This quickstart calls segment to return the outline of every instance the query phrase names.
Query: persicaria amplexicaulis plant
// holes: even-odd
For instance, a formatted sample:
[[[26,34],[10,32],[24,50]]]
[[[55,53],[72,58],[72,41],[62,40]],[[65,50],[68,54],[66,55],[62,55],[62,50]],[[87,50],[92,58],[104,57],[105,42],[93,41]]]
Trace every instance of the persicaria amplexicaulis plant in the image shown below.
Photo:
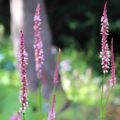
[[[109,29],[108,31],[109,26],[108,28],[109,25],[107,15],[107,1],[104,6],[103,16],[101,18],[101,33],[102,37],[101,44],[101,49],[100,56],[102,60],[101,64],[102,64],[103,73],[107,73],[109,68],[110,68],[110,52],[109,47],[107,41],[107,37]]]
[[[43,43],[41,39],[41,32],[40,34],[41,26],[40,11],[40,4],[37,4],[37,5],[34,18],[34,27],[33,25],[34,33],[34,44],[35,58],[36,66],[36,70],[38,73],[39,75],[41,73],[43,62],[44,64],[44,60],[43,47]]]
[[[113,39],[112,37],[111,44],[111,72],[110,85],[112,87],[116,84],[116,80],[115,71],[115,67],[114,58],[114,54],[113,43]]]
[[[25,49],[24,40],[24,36],[22,30],[20,33],[20,41],[19,56],[19,63],[20,75],[21,79],[20,77],[21,81],[21,85],[20,94],[20,100],[21,106],[19,112],[20,113],[24,113],[28,105],[27,96],[27,89],[28,91],[27,87],[28,81],[27,80],[27,76],[26,69],[27,61],[28,57]]]
[[[104,84],[105,77],[105,73],[107,73],[109,68],[110,68],[110,62],[111,64],[111,77],[109,81],[111,87],[112,87],[116,84],[115,69],[114,56],[113,43],[113,39],[112,37],[111,44],[111,50],[109,50],[109,48],[107,40],[108,30],[109,32],[108,27],[109,29],[108,25],[109,26],[107,15],[107,2],[106,0],[104,7],[103,14],[101,18],[101,29],[102,39],[101,43],[102,41],[101,45],[102,47],[101,49],[100,56],[102,59],[102,67],[104,75],[104,78],[102,80],[102,88],[101,97],[100,112],[101,116],[101,120],[104,120],[105,119],[106,109],[107,104],[110,92],[109,90],[108,93],[108,94],[106,98],[106,102],[104,106],[103,98],[105,97],[104,94],[103,88]]]

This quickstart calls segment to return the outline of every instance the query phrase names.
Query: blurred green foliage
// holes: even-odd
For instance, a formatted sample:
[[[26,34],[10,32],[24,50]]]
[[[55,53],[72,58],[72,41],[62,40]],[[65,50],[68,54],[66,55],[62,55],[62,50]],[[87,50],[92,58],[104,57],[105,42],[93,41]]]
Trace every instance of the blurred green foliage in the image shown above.
[[[61,65],[62,65],[66,59],[68,59],[68,61],[71,61],[68,67],[70,67],[71,68],[65,68],[65,65],[63,70],[62,66],[61,67],[61,74],[63,87],[65,91],[65,95],[60,91],[56,91],[57,96],[56,105],[56,110],[59,114],[57,115],[57,119],[64,120],[69,120],[74,118],[74,113],[79,113],[77,114],[79,115],[75,116],[76,119],[86,119],[90,118],[90,114],[92,111],[93,115],[92,117],[91,115],[91,120],[93,120],[93,116],[96,116],[95,118],[97,119],[96,112],[92,109],[97,109],[96,106],[96,101],[97,99],[96,94],[98,91],[97,83],[95,81],[97,80],[92,80],[93,77],[91,72],[91,68],[87,68],[89,64],[86,64],[87,60],[86,62],[88,56],[85,57],[85,56],[84,52],[79,53],[73,48],[68,49],[70,50],[67,49],[63,51],[61,59]],[[20,85],[19,74],[16,69],[15,63],[15,59],[13,55],[13,51],[11,43],[9,39],[9,37],[4,37],[0,42],[1,42],[0,51],[1,57],[2,55],[0,62],[0,74],[3,76],[0,76],[0,107],[1,105],[0,114],[0,119],[4,119],[5,120],[9,119],[9,117],[19,109],[19,93]],[[37,102],[37,94],[35,93],[31,93],[30,91],[29,96],[29,106],[28,108],[25,116],[27,120],[39,119],[39,102]],[[43,105],[43,109],[44,119],[46,120],[48,113],[50,102],[43,100],[44,101]],[[59,112],[62,106],[66,103],[67,99],[68,99],[72,102],[69,108],[68,108],[64,111],[60,113]],[[67,86],[66,82],[71,82],[72,86]],[[65,69],[69,71],[68,74],[65,70],[64,72]],[[92,106],[90,107],[88,109],[88,106]],[[80,111],[81,111],[81,114],[79,114]],[[89,97],[89,101],[87,100]],[[66,88],[69,87],[68,89]]]
[[[18,72],[16,71],[16,67],[15,62],[16,64],[15,59],[13,54],[13,50],[12,43],[10,41],[9,37],[6,36],[5,38],[3,37],[1,38],[0,43],[0,74],[1,72],[0,80],[0,84],[8,85],[11,84],[15,85],[18,84],[18,79],[17,81],[18,76]]]
[[[83,104],[90,105],[95,105],[98,103],[96,102],[100,100],[98,93],[99,93],[98,86],[98,81],[102,80],[101,79],[101,77],[97,76],[95,76],[96,71],[94,71],[92,66],[87,62],[88,60],[88,54],[86,54],[83,52],[79,53],[75,50],[65,50],[63,53],[62,58],[64,59],[61,63],[61,75],[62,79],[63,87],[66,92],[67,95],[69,99],[75,102],[83,102]],[[88,100],[89,98],[89,102]]]
[[[57,97],[56,103],[57,119],[60,120],[72,120],[72,119],[95,120],[99,119],[99,110],[98,112],[99,106],[98,108],[100,97],[100,91],[101,87],[100,85],[102,78],[101,74],[98,74],[98,69],[102,70],[101,69],[100,67],[101,67],[98,53],[95,54],[94,48],[95,49],[97,48],[94,46],[94,42],[89,42],[88,45],[87,51],[78,51],[72,47],[68,48],[70,49],[65,49],[62,51],[60,67],[61,78],[62,84],[65,94],[64,94],[60,91],[56,91]],[[13,51],[11,43],[8,37],[2,39],[0,48],[1,59],[0,62],[0,75],[1,73],[0,80],[0,105],[2,109],[0,109],[0,119],[4,119],[6,120],[14,113],[19,109],[19,91],[20,85],[19,74],[16,69],[15,62],[15,60],[13,56]],[[30,91],[29,96],[29,106],[26,113],[26,119],[30,120],[35,119],[39,119],[39,102],[37,102],[37,94],[35,93],[31,93]],[[120,84],[117,84],[111,95],[111,97],[110,101],[117,105],[119,105],[119,96]],[[46,120],[48,113],[49,108],[50,106],[50,102],[43,99],[44,103],[43,104],[43,115],[45,120]],[[62,112],[60,114],[59,112],[61,108],[65,104],[67,100],[70,100],[71,102],[70,106]],[[116,65],[119,64],[119,58],[117,58],[116,61]],[[89,47],[89,45],[93,46],[91,50]],[[119,70],[116,75],[119,76]],[[109,80],[109,76],[105,80]],[[96,62],[91,61],[96,59]],[[74,116],[75,112],[78,115]],[[93,68],[96,66],[96,69]],[[119,69],[118,67],[115,68]],[[93,41],[95,40],[90,40]]]

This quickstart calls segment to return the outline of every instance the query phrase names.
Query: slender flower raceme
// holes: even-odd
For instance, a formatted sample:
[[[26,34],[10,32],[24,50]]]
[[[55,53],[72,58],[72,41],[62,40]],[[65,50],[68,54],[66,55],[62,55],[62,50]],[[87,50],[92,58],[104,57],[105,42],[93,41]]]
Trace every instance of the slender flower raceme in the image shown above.
[[[113,39],[112,37],[111,44],[111,73],[110,86],[113,87],[116,83],[115,69],[114,56],[113,43]]]
[[[101,18],[101,28],[102,42],[101,40],[102,43],[101,44],[102,48],[101,49],[100,56],[102,60],[102,64],[101,62],[102,65],[103,73],[107,73],[110,66],[110,52],[109,47],[107,41],[108,30],[109,26],[108,28],[109,25],[107,15],[107,1],[104,6],[103,16]]]
[[[39,26],[41,26],[40,11],[40,4],[37,4],[37,5],[34,18],[34,27],[33,25],[34,33],[34,43],[35,57],[36,67],[36,71],[39,73],[41,73],[42,66],[44,62],[43,47],[43,43],[41,39],[41,32],[40,34],[41,27]]]
[[[57,59],[57,60],[54,73],[54,80],[53,81],[55,86],[58,82],[58,78],[59,80],[58,76],[59,72],[59,65],[60,61],[61,49],[59,48]]]
[[[21,106],[19,111],[20,113],[24,113],[26,109],[27,105],[28,107],[27,96],[27,82],[28,84],[27,79],[26,69],[27,61],[27,54],[25,49],[24,40],[24,36],[22,30],[20,33],[20,43],[19,58],[19,65],[21,80],[21,85],[20,96],[20,100]]]
[[[50,109],[48,116],[48,120],[55,120],[55,103],[56,99],[55,95],[53,95],[51,108]]]
[[[110,52],[107,40],[107,36],[109,31],[109,25],[107,15],[107,0],[104,5],[103,16],[102,14],[101,21],[101,33],[102,37],[101,42],[101,49],[100,56],[102,60],[101,59],[102,63],[101,61],[102,68],[104,75],[104,76],[102,80],[102,86],[101,97],[100,110],[100,114],[101,120],[104,120],[105,115],[104,111],[105,107],[103,103],[104,92],[103,91],[103,86],[105,77],[105,73],[107,73],[109,68],[110,68]]]

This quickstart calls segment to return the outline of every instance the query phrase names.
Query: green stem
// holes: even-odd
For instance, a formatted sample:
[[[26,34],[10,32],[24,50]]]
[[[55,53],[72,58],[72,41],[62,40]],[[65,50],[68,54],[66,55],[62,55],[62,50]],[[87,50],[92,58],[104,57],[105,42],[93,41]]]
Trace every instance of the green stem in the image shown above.
[[[103,95],[104,95],[103,91],[104,93],[103,88],[105,77],[105,73],[102,80],[102,85],[101,98],[100,111],[100,119],[103,120],[104,120],[104,112],[103,105],[104,107],[103,102]]]
[[[108,96],[107,94],[105,105],[104,110],[104,114],[106,114],[106,110],[107,106],[110,96],[111,90],[109,86],[108,91]],[[105,117],[105,116],[104,115],[104,117]]]
[[[43,115],[42,112],[43,114],[42,109],[42,91],[41,86],[40,75],[41,74],[37,73],[38,81],[38,97],[39,95],[38,101],[40,105],[40,120],[42,120]]]
[[[23,113],[23,119],[21,120],[25,120],[25,113]]]
[[[39,99],[40,109],[40,120],[42,120],[42,115],[43,117],[42,112],[42,93],[41,89],[40,80],[38,82],[38,91],[39,97],[38,101]]]

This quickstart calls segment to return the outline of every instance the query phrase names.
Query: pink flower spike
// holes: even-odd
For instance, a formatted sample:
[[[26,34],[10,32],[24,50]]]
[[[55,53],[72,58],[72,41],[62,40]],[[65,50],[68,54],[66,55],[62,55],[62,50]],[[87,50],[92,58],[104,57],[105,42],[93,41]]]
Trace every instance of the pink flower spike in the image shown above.
[[[61,53],[61,49],[59,48],[57,59],[57,60],[54,73],[54,80],[53,81],[55,85],[60,81],[58,80],[59,78],[58,79],[59,69],[60,57]]]
[[[110,52],[109,47],[107,41],[108,30],[109,32],[108,28],[109,29],[108,25],[109,26],[107,15],[107,3],[106,1],[104,7],[103,16],[101,18],[101,33],[102,37],[101,44],[101,49],[100,56],[102,60],[101,64],[102,66],[103,72],[104,74],[108,72],[108,70],[110,67]]]
[[[41,39],[41,32],[40,34],[41,26],[40,11],[40,5],[38,2],[36,9],[34,19],[34,27],[33,25],[34,33],[34,46],[35,56],[36,70],[38,73],[41,73],[42,66],[44,62],[44,58],[43,47],[43,43]]]
[[[52,100],[52,105],[48,115],[48,120],[55,120],[55,104],[56,98],[54,94]]]
[[[27,55],[25,48],[24,41],[24,36],[22,30],[20,33],[20,43],[19,58],[19,65],[21,80],[21,85],[20,96],[20,100],[21,106],[19,111],[20,113],[24,113],[26,109],[27,105],[28,107],[27,96],[27,82],[28,84],[27,79],[26,69],[27,61],[28,58]]]
[[[115,68],[114,57],[113,43],[113,39],[112,37],[111,44],[111,73],[110,86],[113,87],[114,87],[114,86],[116,83]]]

